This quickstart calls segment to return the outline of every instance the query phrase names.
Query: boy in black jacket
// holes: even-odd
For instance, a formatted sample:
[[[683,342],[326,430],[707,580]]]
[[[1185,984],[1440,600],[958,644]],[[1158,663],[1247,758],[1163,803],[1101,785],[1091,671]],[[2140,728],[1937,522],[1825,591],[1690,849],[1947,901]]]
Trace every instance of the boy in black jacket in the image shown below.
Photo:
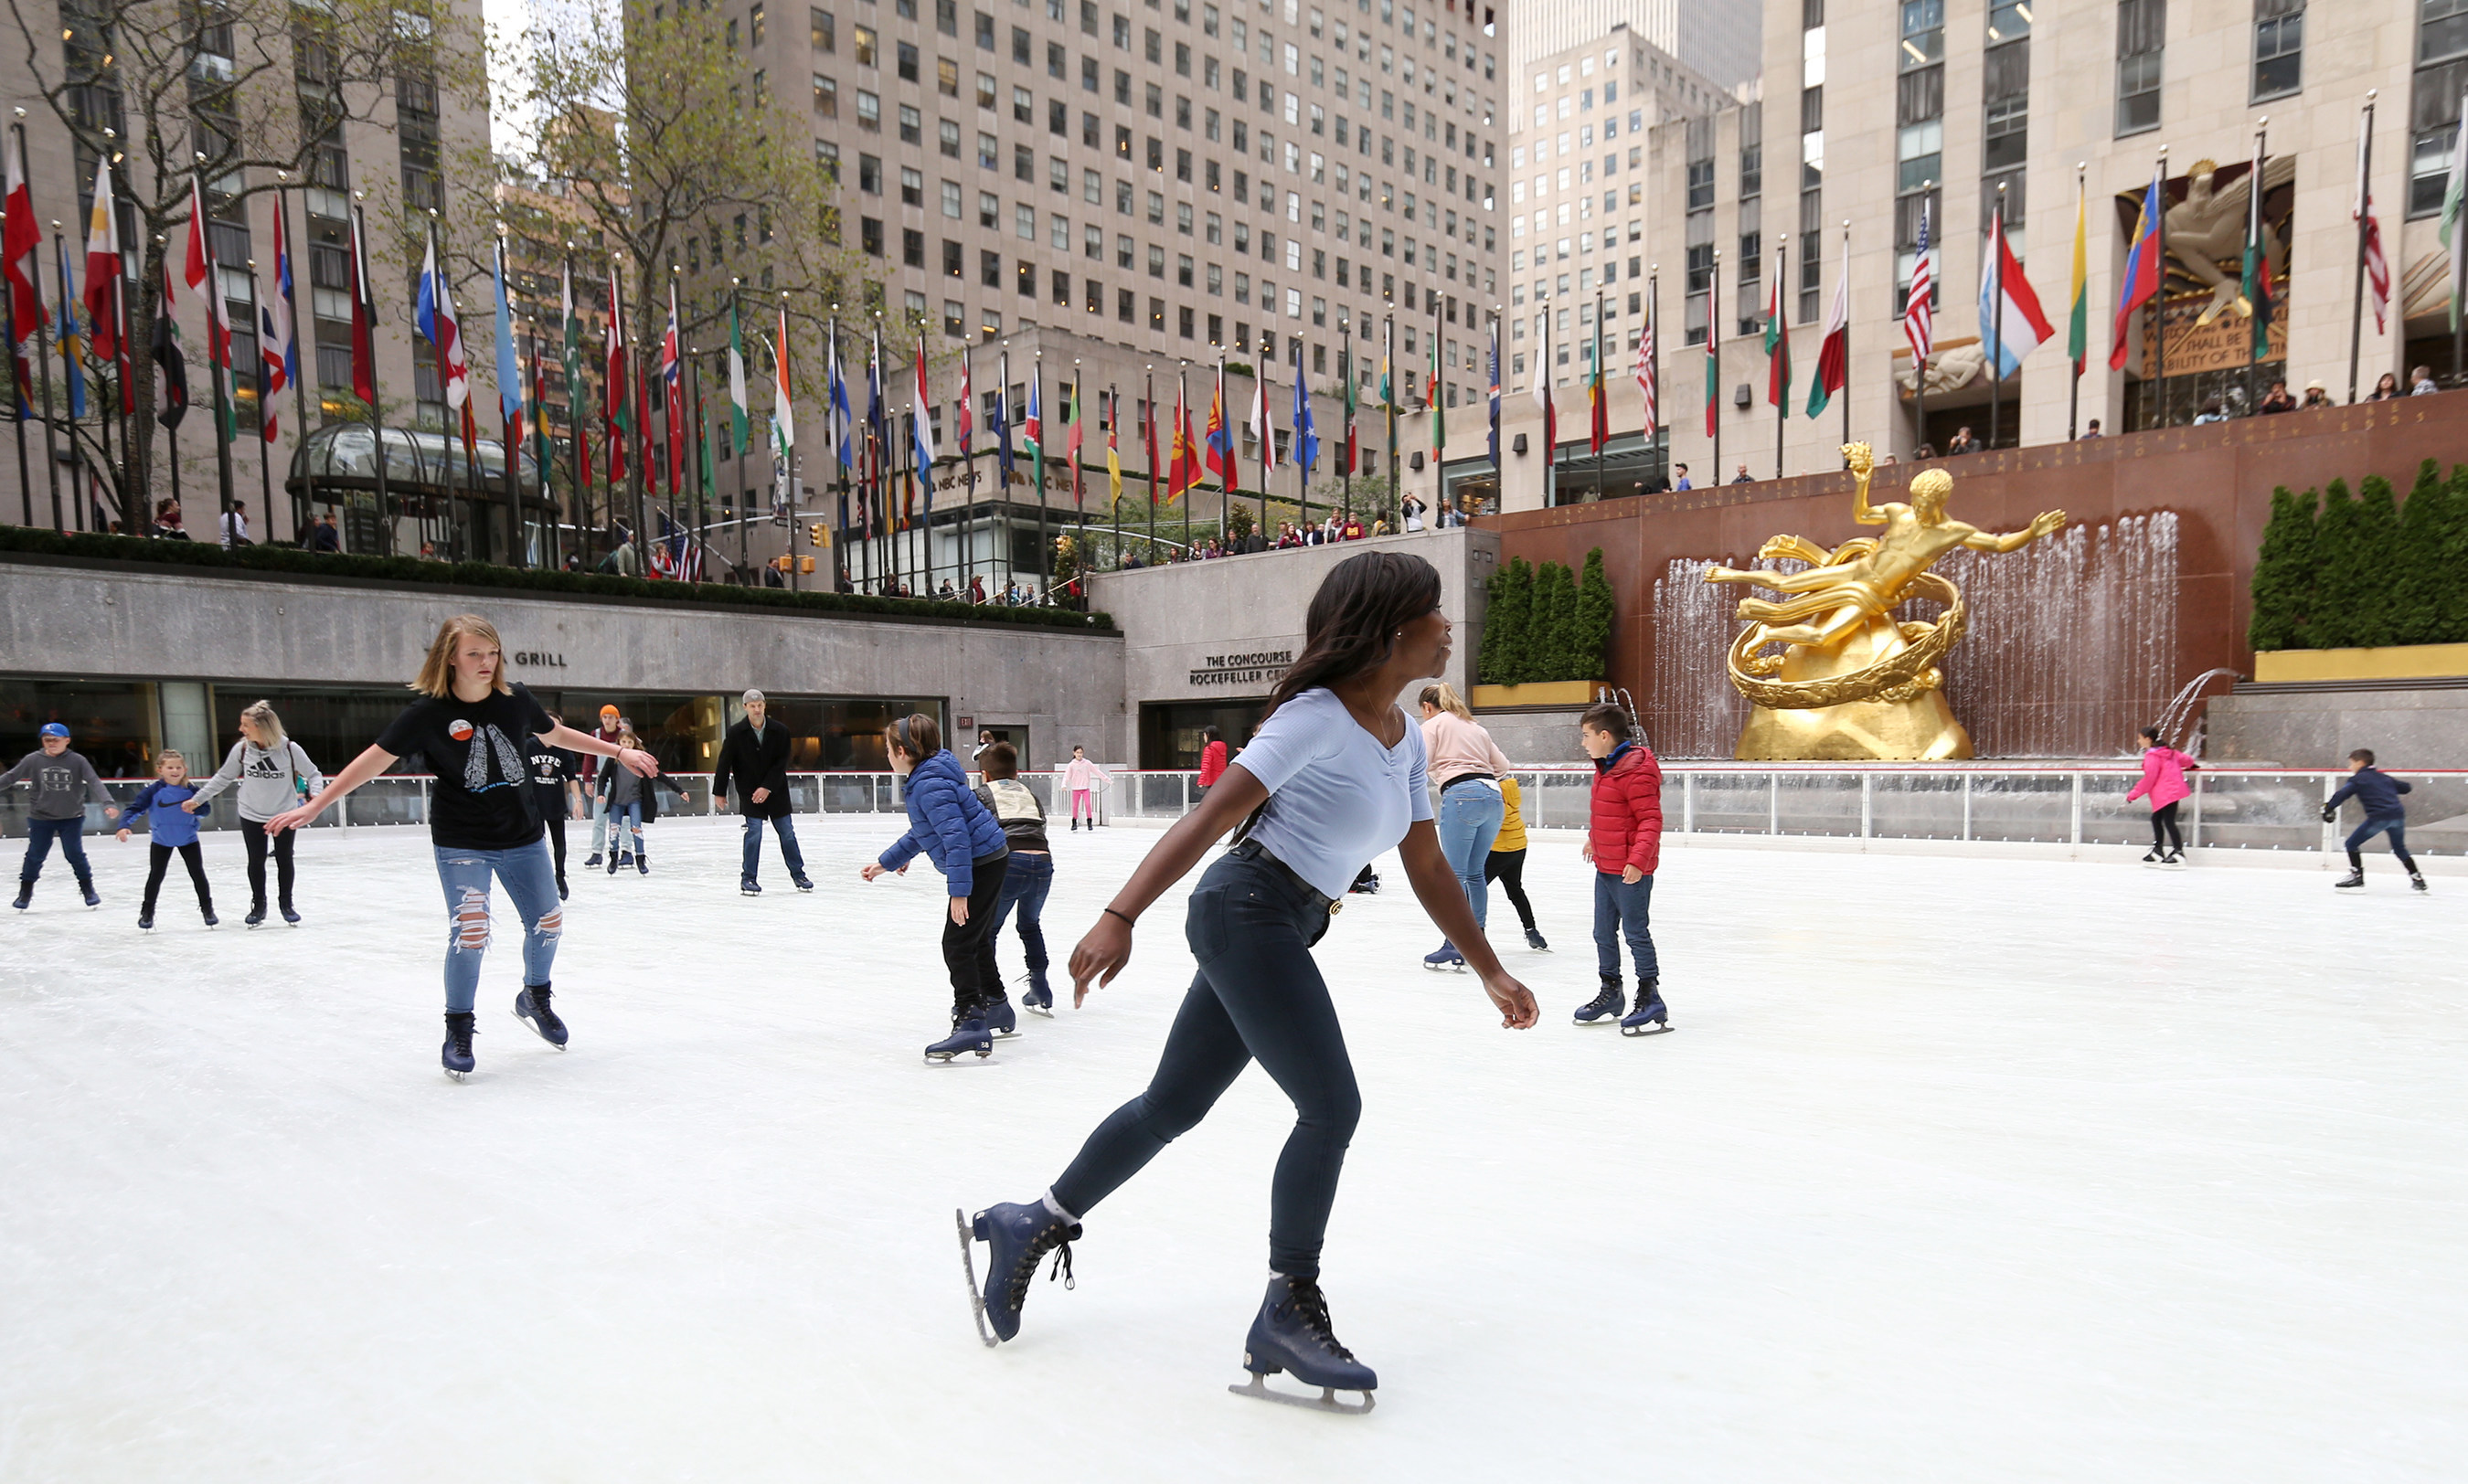
[[[730,727],[723,740],[713,778],[713,795],[724,809],[727,788],[732,777],[737,782],[744,823],[741,895],[760,895],[758,873],[764,824],[767,819],[777,834],[782,857],[795,886],[802,892],[812,891],[793,827],[788,770],[791,741],[786,724],[768,722],[766,701],[761,691],[749,688],[742,696],[745,718]]]
[[[2422,892],[2429,890],[2424,878],[2417,869],[2405,845],[2405,810],[2399,797],[2412,790],[2410,783],[2391,778],[2375,767],[2376,756],[2370,749],[2358,749],[2348,756],[2353,777],[2325,803],[2321,817],[2326,824],[2334,821],[2340,805],[2353,796],[2365,811],[2365,819],[2347,837],[2344,843],[2352,872],[2334,885],[2346,890],[2364,886],[2361,847],[2377,833],[2388,833],[2391,851],[2409,874],[2414,890]]]

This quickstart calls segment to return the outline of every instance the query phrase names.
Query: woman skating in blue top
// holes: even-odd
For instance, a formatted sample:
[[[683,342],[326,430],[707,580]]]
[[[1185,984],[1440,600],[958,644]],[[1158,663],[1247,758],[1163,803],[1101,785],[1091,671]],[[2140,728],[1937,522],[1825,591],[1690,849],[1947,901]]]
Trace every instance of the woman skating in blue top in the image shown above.
[[[1262,1381],[1281,1369],[1322,1388],[1362,1391],[1366,1410],[1377,1377],[1336,1339],[1317,1282],[1320,1251],[1337,1178],[1361,1105],[1330,993],[1310,954],[1362,864],[1396,846],[1420,902],[1479,975],[1506,1028],[1530,1028],[1538,1016],[1532,993],[1504,970],[1480,933],[1432,825],[1421,733],[1395,704],[1406,685],[1441,674],[1451,647],[1437,572],[1419,557],[1369,552],[1336,565],[1310,605],[1305,650],[1279,683],[1256,735],[1198,809],[1167,832],[1071,956],[1076,1003],[1129,964],[1133,923],[1229,831],[1241,830],[1240,843],[1211,865],[1190,898],[1185,933],[1198,966],[1148,1090],[1108,1116],[1042,1198],[981,1211],[960,1233],[990,1244],[990,1267],[978,1305],[988,1345],[1016,1335],[1028,1284],[1048,1250],[1064,1269],[1081,1216],[1201,1118],[1254,1058],[1294,1103],[1298,1117],[1276,1168],[1271,1199],[1270,1285],[1245,1344],[1250,1393],[1286,1401]]]
[[[945,875],[949,892],[942,948],[953,988],[952,1035],[926,1047],[927,1060],[948,1062],[964,1050],[989,1057],[994,1034],[1013,1035],[1017,1018],[1002,989],[994,946],[994,908],[1008,866],[1008,848],[1001,826],[970,790],[966,770],[942,744],[938,723],[921,712],[897,720],[884,733],[891,768],[904,777],[909,831],[859,873],[869,882],[886,872],[903,873],[921,851]]]

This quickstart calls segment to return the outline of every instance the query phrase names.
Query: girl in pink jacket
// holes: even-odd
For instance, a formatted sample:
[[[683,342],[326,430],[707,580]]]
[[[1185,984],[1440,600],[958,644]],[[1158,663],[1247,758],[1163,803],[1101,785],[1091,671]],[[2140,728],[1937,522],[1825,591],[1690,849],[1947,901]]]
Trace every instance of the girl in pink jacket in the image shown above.
[[[2146,798],[2152,810],[2153,849],[2143,857],[2144,863],[2165,866],[2183,865],[2183,840],[2177,822],[2178,804],[2192,792],[2184,774],[2200,765],[2195,759],[2163,743],[2156,727],[2145,727],[2138,732],[2137,742],[2142,749],[2142,776],[2126,796],[2128,802]]]
[[[1095,794],[1107,785],[1106,775],[1100,766],[1086,758],[1084,745],[1074,745],[1070,763],[1063,767],[1064,783],[1070,797],[1071,831],[1078,832],[1084,814],[1091,831],[1096,829],[1098,821]]]

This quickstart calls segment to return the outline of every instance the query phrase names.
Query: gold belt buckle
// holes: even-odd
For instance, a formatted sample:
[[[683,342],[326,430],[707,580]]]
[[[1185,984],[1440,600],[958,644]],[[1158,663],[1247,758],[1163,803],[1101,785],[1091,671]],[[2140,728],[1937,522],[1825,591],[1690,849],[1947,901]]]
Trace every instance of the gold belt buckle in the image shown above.
[[[1328,910],[1329,915],[1333,917],[1341,912],[1344,902],[1339,900],[1332,899],[1329,903]]]

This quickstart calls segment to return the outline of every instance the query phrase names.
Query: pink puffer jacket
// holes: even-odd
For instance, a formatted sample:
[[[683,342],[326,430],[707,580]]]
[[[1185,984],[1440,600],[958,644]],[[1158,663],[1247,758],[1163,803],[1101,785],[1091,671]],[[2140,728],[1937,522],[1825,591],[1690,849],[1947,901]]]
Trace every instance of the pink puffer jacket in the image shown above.
[[[2142,754],[2142,778],[2126,796],[2128,802],[2146,797],[2154,812],[2190,795],[2191,789],[2184,776],[2185,770],[2200,767],[2197,759],[2165,745],[2154,745]]]

